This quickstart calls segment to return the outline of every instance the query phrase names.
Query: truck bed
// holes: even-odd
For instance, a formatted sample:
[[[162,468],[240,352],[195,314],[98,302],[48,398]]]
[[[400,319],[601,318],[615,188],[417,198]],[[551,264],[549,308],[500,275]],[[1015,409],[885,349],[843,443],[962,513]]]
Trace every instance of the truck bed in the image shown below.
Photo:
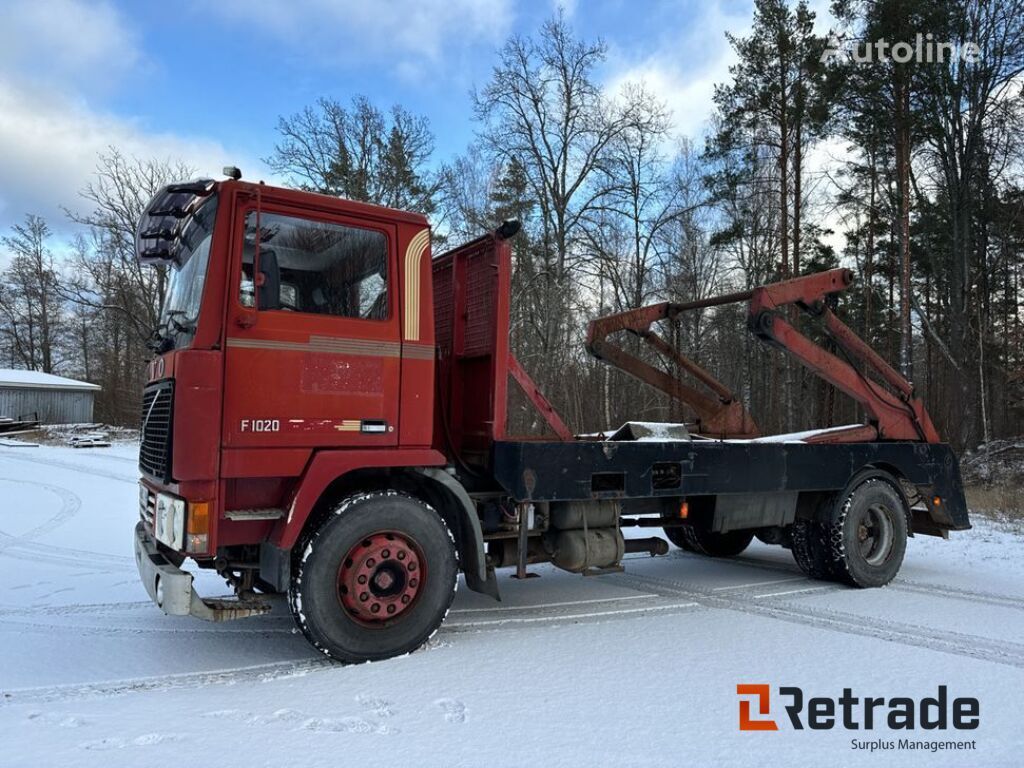
[[[673,499],[696,496],[787,494],[841,490],[859,469],[870,466],[885,469],[915,487],[931,507],[931,517],[941,530],[964,530],[970,528],[958,463],[949,445],[908,442],[881,442],[834,444],[805,444],[797,442],[690,440],[645,440],[631,441],[547,441],[517,440],[495,441],[493,448],[493,477],[517,501],[577,500],[598,498],[633,499]]]

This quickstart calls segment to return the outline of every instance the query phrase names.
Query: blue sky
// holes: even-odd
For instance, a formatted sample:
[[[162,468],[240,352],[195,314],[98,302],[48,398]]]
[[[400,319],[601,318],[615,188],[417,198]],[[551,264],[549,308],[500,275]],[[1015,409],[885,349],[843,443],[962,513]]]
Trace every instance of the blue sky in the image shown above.
[[[544,1],[516,3],[511,0],[245,0],[151,2],[120,0],[0,0],[0,233],[31,211],[47,216],[58,231],[66,230],[60,206],[79,207],[77,192],[88,179],[98,151],[111,144],[137,156],[182,159],[211,176],[225,164],[238,164],[248,178],[271,176],[260,160],[273,149],[277,116],[293,113],[323,95],[344,101],[361,92],[383,108],[397,102],[428,119],[437,138],[436,162],[444,162],[464,150],[474,133],[469,89],[486,84],[498,50],[511,33],[532,34],[560,3]],[[712,84],[725,78],[731,57],[723,32],[744,33],[749,27],[753,0],[581,0],[561,4],[574,29],[585,38],[603,37],[610,50],[599,77],[609,90],[640,79],[669,106],[678,133],[696,137],[709,115]]]

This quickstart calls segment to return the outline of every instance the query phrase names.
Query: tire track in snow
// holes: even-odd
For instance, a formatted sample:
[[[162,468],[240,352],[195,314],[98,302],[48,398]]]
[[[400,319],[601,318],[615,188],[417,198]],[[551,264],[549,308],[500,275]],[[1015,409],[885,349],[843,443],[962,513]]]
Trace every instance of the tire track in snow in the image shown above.
[[[341,666],[332,660],[321,657],[295,659],[230,669],[135,678],[101,682],[15,689],[0,691],[0,700],[5,705],[54,702],[85,698],[117,696],[147,691],[202,687],[219,684],[234,684],[242,682],[263,682],[308,674],[315,671]]]
[[[0,555],[12,559],[41,562],[85,568],[98,572],[135,569],[134,559],[126,557],[39,543],[34,540],[52,531],[76,515],[82,507],[82,500],[76,493],[64,487],[38,481],[31,481],[20,478],[0,477],[0,481],[20,484],[42,489],[55,495],[61,500],[61,508],[56,514],[39,525],[20,535],[14,535],[0,530]]]
[[[1024,644],[998,640],[923,626],[824,609],[817,609],[782,601],[773,603],[695,588],[690,584],[657,577],[621,574],[603,577],[613,583],[619,583],[654,592],[670,597],[687,598],[703,606],[736,611],[851,635],[867,637],[886,641],[1024,669]]]
[[[263,682],[343,666],[329,659],[317,657],[312,659],[298,659],[216,671],[165,675],[80,684],[15,689],[0,692],[0,704],[45,703],[73,699],[114,696],[146,691],[198,687],[245,682]],[[517,607],[516,613],[523,611],[549,611],[554,607],[558,612],[535,616],[514,616],[446,622],[436,637],[470,632],[485,633],[507,630],[517,625],[534,626],[547,623],[589,623],[637,614],[680,613],[702,609],[694,600],[665,599],[656,594],[618,597],[596,602],[616,603],[644,601],[645,605],[624,608],[619,605],[581,611],[565,610],[567,603],[557,603]],[[32,612],[37,615],[66,615],[106,609],[133,609],[150,605],[146,602],[139,602],[43,608],[7,611],[0,611],[0,616]],[[292,628],[279,630],[260,628],[248,630],[219,630],[220,634],[246,634],[258,635],[284,632],[293,633]],[[81,628],[67,625],[38,624],[40,629],[64,628],[81,635]],[[215,629],[208,630],[179,628],[171,631],[217,633]],[[467,611],[463,613],[490,613],[489,609],[482,611]],[[12,622],[10,627],[15,628],[21,622]]]
[[[940,584],[919,581],[898,575],[896,579],[884,588],[896,591],[923,594],[942,598],[966,601],[973,603],[981,603],[1018,610],[1024,610],[1024,598],[1016,596],[963,588]],[[760,560],[753,558],[740,556],[721,561],[723,565],[727,563],[760,570],[799,575],[803,573],[796,567],[789,567],[781,563]],[[700,556],[679,552],[674,557],[689,560],[707,560]],[[808,584],[826,584],[829,583],[808,579]],[[846,588],[840,584],[840,589]]]
[[[480,630],[487,628],[500,629],[523,625],[566,622],[579,623],[588,623],[639,614],[672,613],[689,612],[701,608],[696,602],[689,600],[667,599],[657,594],[642,594],[587,601],[583,601],[579,604],[565,603],[543,604],[536,606],[474,610],[474,614],[484,614],[485,618],[449,618],[441,627],[440,634]],[[618,605],[602,609],[588,607],[598,603],[617,603]],[[540,615],[513,615],[512,611],[527,611],[540,612]],[[452,611],[452,614],[465,615],[468,611]],[[628,602],[629,607],[620,607],[623,602]],[[634,602],[642,602],[642,605],[632,606]]]
[[[138,476],[134,475],[130,477],[122,473],[116,473],[71,462],[62,461],[54,459],[44,459],[6,451],[0,451],[0,458],[13,460],[31,464],[60,468],[96,477],[101,477],[134,485],[138,484]]]
[[[245,635],[295,634],[292,618],[286,615],[269,615],[221,625],[197,622],[190,626],[181,626],[176,620],[154,615],[155,623],[141,625],[124,623],[123,613],[152,608],[152,602],[140,602],[61,606],[40,606],[0,609],[0,632],[23,629],[91,635],[143,635],[166,634],[211,635]],[[587,623],[641,614],[686,612],[700,607],[692,601],[668,600],[654,594],[640,594],[585,601],[578,604],[563,602],[524,606],[453,610],[440,629],[440,634],[493,630],[541,624],[570,623]],[[64,617],[72,618],[71,622],[47,621],[47,618],[60,619]],[[89,621],[75,624],[74,617],[86,617]],[[597,608],[598,603],[608,607]],[[146,621],[151,616],[141,616]]]
[[[45,490],[57,496],[61,502],[60,510],[54,515],[39,525],[22,534],[17,536],[0,531],[0,554],[13,547],[21,546],[55,529],[72,517],[80,510],[82,503],[80,497],[72,491],[66,488],[42,482],[6,477],[0,477],[0,482],[7,482],[25,485]]]
[[[897,581],[889,586],[896,591],[916,593],[945,598],[961,600],[973,603],[981,603],[1018,610],[1024,610],[1024,598],[985,592],[926,583],[897,577]]]
[[[140,635],[151,634],[226,635],[249,635],[294,634],[293,619],[288,615],[275,615],[252,617],[244,621],[221,623],[165,617],[151,601],[132,601],[132,602],[16,607],[0,609],[0,632],[30,629],[86,635]],[[134,617],[123,615],[137,612],[142,621],[153,621],[149,624],[128,624]],[[74,623],[75,617],[84,617],[86,622]],[[59,621],[65,617],[72,621]],[[288,626],[277,626],[284,623]]]
[[[78,636],[182,635],[200,636],[205,635],[230,636],[244,636],[256,639],[273,635],[290,635],[295,633],[294,628],[239,627],[232,629],[220,628],[215,625],[207,625],[187,627],[161,626],[149,626],[127,627],[50,623],[17,620],[13,621],[0,621],[0,633],[33,630],[49,634],[58,633],[69,633]],[[290,617],[287,622],[292,623]]]
[[[114,612],[123,611],[141,610],[153,606],[152,600],[114,603],[80,604],[57,606],[31,606],[0,609],[0,617],[5,616],[60,616],[84,614],[98,616],[112,615]]]
[[[15,541],[3,549],[3,555],[7,558],[31,562],[42,562],[85,570],[91,573],[109,574],[121,572],[136,573],[136,566],[132,559],[127,557],[59,547],[29,542]]]

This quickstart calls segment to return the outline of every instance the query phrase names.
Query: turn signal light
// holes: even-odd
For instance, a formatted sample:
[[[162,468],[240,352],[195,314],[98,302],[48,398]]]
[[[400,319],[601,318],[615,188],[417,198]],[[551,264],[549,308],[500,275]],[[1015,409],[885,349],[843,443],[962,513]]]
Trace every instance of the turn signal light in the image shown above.
[[[188,507],[186,538],[186,550],[190,553],[207,553],[209,545],[210,505],[209,501],[200,501],[196,502],[189,502]]]
[[[680,504],[679,511],[679,515],[680,519],[687,519],[689,512],[688,501],[684,500]]]

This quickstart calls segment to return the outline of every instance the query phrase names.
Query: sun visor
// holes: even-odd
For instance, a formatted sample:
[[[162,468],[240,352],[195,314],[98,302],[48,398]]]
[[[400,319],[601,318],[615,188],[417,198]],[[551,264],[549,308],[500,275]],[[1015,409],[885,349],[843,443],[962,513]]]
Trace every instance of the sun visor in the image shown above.
[[[179,249],[179,239],[185,223],[214,191],[217,183],[212,180],[204,179],[168,185],[162,189],[152,198],[140,217],[135,239],[136,259],[141,265],[168,265],[176,263]]]

